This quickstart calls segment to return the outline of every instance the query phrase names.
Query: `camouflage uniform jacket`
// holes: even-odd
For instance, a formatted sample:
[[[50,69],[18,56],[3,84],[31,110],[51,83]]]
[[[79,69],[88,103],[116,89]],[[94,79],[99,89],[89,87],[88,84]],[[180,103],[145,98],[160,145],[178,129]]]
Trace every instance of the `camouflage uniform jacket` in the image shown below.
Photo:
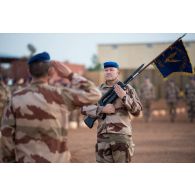
[[[128,135],[132,135],[131,118],[131,114],[135,116],[139,115],[142,108],[140,101],[133,87],[129,85],[127,86],[126,97],[124,101],[123,101],[119,98],[115,101],[113,105],[114,105],[116,112],[113,114],[107,114],[105,120],[101,119],[102,114],[101,112],[103,108],[103,107],[99,105],[95,105],[85,106],[82,109],[82,114],[96,118],[97,117],[98,119],[97,136],[107,133],[121,134]],[[100,87],[102,94],[105,94],[110,88],[108,85],[104,84],[103,83]]]
[[[177,102],[179,98],[179,88],[176,86],[169,86],[171,85],[167,86],[165,96],[167,103],[177,103]]]
[[[144,83],[141,87],[140,93],[142,101],[153,100],[155,97],[155,92],[154,87],[152,83],[150,84],[148,84]]]
[[[187,84],[185,87],[185,91],[186,99],[187,103],[194,102],[195,102],[195,86],[190,83],[191,84]]]
[[[70,87],[57,88],[46,83],[38,81],[33,83],[27,87],[14,93],[8,105],[5,109],[2,121],[1,134],[2,134],[1,141],[2,145],[0,149],[1,154],[0,161],[5,162],[69,162],[67,151],[67,129],[64,127],[67,122],[64,116],[64,113],[84,105],[92,104],[96,103],[101,96],[100,92],[92,82],[76,74],[72,74],[70,78],[71,82]]]
[[[10,92],[8,88],[1,84],[0,85],[0,120],[3,112],[4,107],[7,103],[10,97]]]
[[[19,90],[23,89],[24,88],[26,87],[23,85],[19,85],[15,84],[17,85],[12,86],[11,91],[12,94]]]

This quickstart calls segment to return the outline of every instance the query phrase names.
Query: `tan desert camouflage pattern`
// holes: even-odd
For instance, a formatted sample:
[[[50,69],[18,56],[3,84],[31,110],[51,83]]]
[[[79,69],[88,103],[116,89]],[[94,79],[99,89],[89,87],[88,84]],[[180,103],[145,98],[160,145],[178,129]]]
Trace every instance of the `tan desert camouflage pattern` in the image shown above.
[[[23,85],[19,85],[15,84],[15,85],[11,87],[11,92],[12,94],[19,90],[23,89],[24,88],[28,86]]]
[[[195,118],[195,86],[193,85],[191,84],[193,83],[190,83],[186,85],[185,88],[186,101],[187,105],[188,119],[189,117],[190,122],[193,122]]]
[[[10,92],[9,88],[0,83],[0,121],[2,116],[3,110],[8,101],[10,97]]]
[[[176,85],[170,86],[172,85],[167,85],[165,92],[165,97],[167,104],[169,112],[170,118],[171,121],[174,122],[176,115],[176,109],[179,98],[179,89]]]
[[[155,91],[154,87],[152,83],[148,84],[147,83],[143,83],[141,87],[141,99],[143,99],[143,101],[146,100],[151,100],[155,98]]]
[[[131,162],[131,159],[134,153],[134,148],[135,146],[133,142],[132,136],[128,136],[128,135],[108,133],[109,134],[102,134],[98,136],[97,141],[95,148],[96,154],[96,161],[100,163],[127,163]]]
[[[67,130],[66,126],[67,124],[66,117],[63,116],[69,111],[84,105],[93,104],[97,102],[102,95],[92,82],[78,75],[73,74],[71,80],[71,87],[58,88],[41,82],[35,82],[25,88],[14,93],[9,104],[4,111],[4,116],[2,121],[1,134],[2,132],[1,143],[1,155],[0,161],[5,162],[70,162],[70,154],[67,145]]]
[[[165,94],[165,98],[168,104],[169,103],[177,103],[179,99],[179,89],[176,85],[172,86],[171,85],[167,85],[166,87]]]
[[[116,114],[107,114],[105,120],[101,119],[102,114],[101,112],[103,108],[102,106],[96,105],[84,106],[82,109],[82,114],[90,116],[95,118],[96,116],[98,119],[97,135],[96,154],[96,162],[130,162],[131,159],[129,154],[133,155],[134,146],[132,136],[131,115],[137,116],[141,113],[142,107],[139,99],[133,87],[128,85],[126,90],[127,94],[124,102],[119,98],[115,101],[114,105],[116,110]],[[102,94],[104,94],[111,88],[103,83],[100,87]],[[128,152],[131,151],[131,153]]]
[[[154,87],[152,83],[143,83],[140,90],[140,96],[141,102],[143,106],[143,112],[145,121],[148,122],[150,120],[151,114],[151,106],[152,102],[155,98],[155,91]]]

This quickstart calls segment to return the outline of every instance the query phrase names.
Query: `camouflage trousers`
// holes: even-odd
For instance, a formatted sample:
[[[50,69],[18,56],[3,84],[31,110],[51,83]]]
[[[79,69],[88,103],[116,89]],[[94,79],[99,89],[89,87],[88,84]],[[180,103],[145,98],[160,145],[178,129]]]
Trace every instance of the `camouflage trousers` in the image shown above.
[[[169,102],[168,105],[169,113],[171,122],[174,122],[176,117],[176,108],[177,104],[174,102]]]
[[[151,117],[151,100],[144,100],[142,104],[143,104],[143,113],[145,122],[149,122],[149,121]]]
[[[187,104],[188,118],[190,122],[194,122],[193,121],[195,118],[195,101],[191,101],[187,103]]]
[[[103,134],[99,136],[98,136],[97,140],[96,149],[96,161],[102,163],[126,163],[131,162],[131,159],[134,153],[134,144],[131,136],[124,135],[120,134]]]

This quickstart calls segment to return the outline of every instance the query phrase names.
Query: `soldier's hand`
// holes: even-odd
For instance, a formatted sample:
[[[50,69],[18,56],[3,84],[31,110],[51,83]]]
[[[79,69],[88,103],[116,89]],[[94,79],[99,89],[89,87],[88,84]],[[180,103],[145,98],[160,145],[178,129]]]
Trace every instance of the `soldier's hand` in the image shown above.
[[[67,78],[72,72],[69,67],[68,67],[64,64],[58,61],[51,61],[51,63],[57,73],[60,77],[64,77]]]
[[[102,113],[108,114],[112,114],[115,113],[115,106],[114,108],[113,104],[106,104],[108,105],[104,106],[103,110],[102,108]]]
[[[116,84],[115,86],[114,84],[114,90],[118,96],[118,97],[122,99],[126,94],[126,91],[123,90],[120,85]]]

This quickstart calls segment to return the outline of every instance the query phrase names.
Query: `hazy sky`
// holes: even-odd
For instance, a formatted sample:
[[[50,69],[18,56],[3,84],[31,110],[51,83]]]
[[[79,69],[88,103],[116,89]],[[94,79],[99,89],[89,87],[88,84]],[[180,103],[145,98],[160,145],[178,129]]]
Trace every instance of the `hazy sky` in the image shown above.
[[[93,54],[97,54],[97,44],[128,43],[132,43],[169,42],[173,42],[183,34],[181,33],[164,34],[160,33],[156,34],[148,33],[150,34],[142,33],[136,33],[138,34],[130,33],[114,34],[108,33],[90,34],[84,33],[72,34],[68,33],[60,34],[24,34],[16,34],[12,33],[10,34],[0,34],[0,55],[9,55],[21,57],[22,56],[29,55],[29,52],[26,46],[29,43],[33,44],[36,48],[38,52],[46,51],[50,53],[52,59],[60,60],[63,61],[67,60],[74,63],[84,64],[87,66],[91,66],[91,58]],[[195,33],[191,34],[187,34],[183,39],[184,41],[191,40],[195,40]]]

